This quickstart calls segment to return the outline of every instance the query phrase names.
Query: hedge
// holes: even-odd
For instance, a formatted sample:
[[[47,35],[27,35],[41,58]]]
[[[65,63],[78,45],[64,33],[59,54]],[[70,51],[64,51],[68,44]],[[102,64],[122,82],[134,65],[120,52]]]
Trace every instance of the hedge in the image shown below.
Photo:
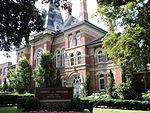
[[[106,106],[107,107],[117,108],[132,109],[141,110],[145,110],[150,109],[150,102],[148,101],[134,100],[128,100],[114,99],[96,99],[98,100],[94,100],[90,101],[93,102],[93,106],[96,107]]]
[[[19,98],[27,98],[31,96],[34,96],[32,95],[18,95],[14,94],[16,95],[8,94],[0,94],[0,107],[3,106],[3,107],[8,106],[14,106],[18,105],[18,102]]]

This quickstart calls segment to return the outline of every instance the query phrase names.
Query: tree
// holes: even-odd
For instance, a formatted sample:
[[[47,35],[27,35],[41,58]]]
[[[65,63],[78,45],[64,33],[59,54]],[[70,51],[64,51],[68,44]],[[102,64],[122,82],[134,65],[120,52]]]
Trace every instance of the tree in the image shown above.
[[[20,47],[22,41],[25,40],[26,44],[29,44],[29,36],[31,32],[35,31],[39,32],[38,31],[44,30],[43,27],[44,21],[42,20],[42,16],[39,12],[37,8],[35,6],[35,2],[39,1],[37,0],[1,0],[0,3],[1,8],[0,13],[0,50],[9,51],[12,49],[12,46]],[[66,0],[44,0],[42,1],[47,3],[50,2],[54,2],[57,7],[61,6],[62,8],[66,9],[68,8],[66,2],[68,1]]]
[[[115,82],[114,84],[114,77],[112,71],[111,69],[108,75],[108,81],[106,87],[106,91],[109,97],[109,98],[113,98],[114,86]]]
[[[8,90],[11,91],[16,91],[17,87],[17,77],[15,71],[16,70],[10,69],[7,71],[7,75],[6,75],[8,82]]]
[[[57,69],[57,73],[56,82],[55,86],[58,87],[62,87],[62,83],[61,78],[60,71],[61,70]]]
[[[16,73],[17,79],[16,78],[17,82],[16,80],[17,84],[17,90],[19,93],[23,93],[29,91],[30,86],[31,82],[32,72],[31,66],[29,62],[26,57],[22,57],[19,61],[17,67],[17,69]]]
[[[23,38],[24,38],[27,44],[29,43],[29,36],[32,31],[38,31],[43,30],[43,24],[42,17],[39,12],[37,8],[34,5],[37,0],[1,0],[0,2],[1,6],[0,15],[0,50],[2,50],[9,51],[11,48],[11,46],[15,46],[19,47],[21,43]]]
[[[52,58],[53,60],[52,55],[53,54],[51,54],[46,50],[44,50],[40,52],[40,65],[38,67],[37,72],[35,77],[35,81],[36,81],[38,87],[49,87],[53,85],[52,83],[53,77],[53,65],[52,65],[53,63]]]
[[[6,78],[4,81],[3,87],[3,91],[8,91],[8,86]]]
[[[91,77],[89,73],[86,75],[86,77],[83,90],[84,90],[85,96],[90,96],[92,93],[91,81]]]

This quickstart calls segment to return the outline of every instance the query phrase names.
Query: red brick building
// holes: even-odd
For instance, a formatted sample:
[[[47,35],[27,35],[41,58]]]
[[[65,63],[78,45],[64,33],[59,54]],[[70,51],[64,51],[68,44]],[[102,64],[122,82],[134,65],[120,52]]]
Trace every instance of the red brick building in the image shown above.
[[[94,25],[88,21],[88,14],[86,6],[86,0],[80,0],[80,19],[78,19],[72,16],[70,12],[72,10],[69,10],[65,13],[69,16],[68,17],[64,22],[62,18],[60,10],[57,8],[52,4],[50,4],[48,13],[47,11],[43,12],[45,15],[45,23],[46,30],[42,32],[38,33],[35,34],[31,36],[30,45],[26,45],[16,50],[17,56],[17,61],[18,61],[20,57],[25,56],[28,58],[32,66],[32,68],[36,68],[38,66],[39,62],[39,52],[45,49],[46,50],[50,51],[54,55],[55,59],[55,64],[56,68],[59,68],[61,72],[61,77],[63,85],[67,87],[72,86],[74,87],[74,94],[78,94],[82,93],[83,84],[85,80],[87,73],[90,73],[91,78],[92,82],[91,84],[93,91],[94,92],[105,91],[105,87],[107,80],[107,75],[110,69],[111,69],[114,75],[115,83],[118,84],[122,82],[122,79],[120,70],[119,65],[113,64],[108,56],[108,55],[103,49],[101,43],[101,39],[107,32],[100,28]],[[68,2],[68,6],[72,7],[72,4]]]
[[[5,81],[8,68],[13,64],[10,62],[5,62],[7,63],[0,64],[0,84],[2,84],[3,86],[4,81]]]

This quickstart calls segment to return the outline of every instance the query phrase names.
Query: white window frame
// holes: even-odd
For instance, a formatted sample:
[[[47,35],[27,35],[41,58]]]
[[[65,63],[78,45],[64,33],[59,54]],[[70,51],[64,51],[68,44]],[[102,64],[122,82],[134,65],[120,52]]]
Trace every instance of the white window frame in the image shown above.
[[[75,64],[74,61],[74,54],[72,52],[70,55],[70,66],[73,66]],[[72,65],[72,63],[73,63],[73,64]]]
[[[81,52],[78,52],[76,58],[77,64],[81,64],[82,62]],[[79,53],[80,53],[80,54],[79,55]]]
[[[61,51],[62,55],[62,66],[65,66],[65,52],[64,54],[65,49],[62,49],[62,53]]]
[[[36,56],[36,69],[39,65],[40,61],[40,53],[42,50],[41,49],[37,51]]]
[[[105,75],[101,74],[99,76],[99,90],[101,91],[105,91],[105,85],[104,76]],[[102,83],[102,81],[103,81],[103,82]]]
[[[97,61],[98,63],[102,63],[103,61],[103,56],[102,51],[98,51],[97,54]]]
[[[73,44],[73,36],[70,36],[69,39],[69,46],[71,49],[74,45]]]
[[[79,33],[78,32],[76,36],[76,41],[78,47],[81,43],[81,34]]]
[[[61,67],[61,54],[60,50],[57,50],[56,55],[56,67]]]

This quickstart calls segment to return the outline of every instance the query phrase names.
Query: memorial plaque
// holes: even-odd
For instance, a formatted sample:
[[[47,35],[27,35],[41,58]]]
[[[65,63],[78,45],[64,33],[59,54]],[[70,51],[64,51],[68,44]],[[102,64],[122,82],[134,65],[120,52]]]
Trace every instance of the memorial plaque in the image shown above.
[[[36,88],[35,91],[35,95],[38,99],[43,100],[69,100],[73,98],[73,87],[65,87],[59,88],[55,87],[57,88]]]

